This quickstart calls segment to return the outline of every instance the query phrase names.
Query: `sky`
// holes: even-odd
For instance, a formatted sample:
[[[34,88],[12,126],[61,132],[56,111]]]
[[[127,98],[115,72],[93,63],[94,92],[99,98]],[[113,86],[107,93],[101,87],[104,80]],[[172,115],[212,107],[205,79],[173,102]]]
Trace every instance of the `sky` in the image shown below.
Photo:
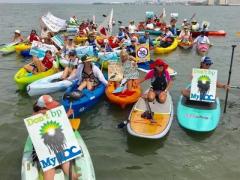
[[[52,1],[46,0],[0,0],[0,3],[85,3],[102,2],[133,2],[137,0],[50,0]],[[174,0],[177,1],[187,1],[185,0]],[[202,0],[194,0],[197,1],[204,1]],[[163,1],[165,0],[161,0]]]

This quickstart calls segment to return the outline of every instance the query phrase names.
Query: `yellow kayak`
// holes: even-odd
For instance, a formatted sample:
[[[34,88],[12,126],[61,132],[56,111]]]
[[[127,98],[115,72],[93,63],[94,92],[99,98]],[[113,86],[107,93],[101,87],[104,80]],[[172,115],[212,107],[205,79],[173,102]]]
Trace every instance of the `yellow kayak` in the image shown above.
[[[57,72],[57,69],[53,68],[50,69],[44,72],[43,72],[36,74],[29,73],[23,68],[22,68],[15,74],[14,79],[18,87],[18,89],[22,91],[25,90],[27,85],[35,81],[40,79],[51,75]]]
[[[86,35],[85,37],[83,36],[76,36],[74,40],[74,41],[76,44],[80,44],[86,41],[87,39]],[[100,36],[98,36],[97,35],[96,40],[103,40],[104,38]]]
[[[31,44],[23,43],[21,43],[15,46],[16,52],[18,54],[19,54],[23,51],[27,50],[31,48]]]
[[[157,46],[154,48],[154,53],[157,54],[163,54],[168,53],[176,49],[178,45],[178,41],[175,37],[174,40],[172,44],[168,47],[165,48]]]

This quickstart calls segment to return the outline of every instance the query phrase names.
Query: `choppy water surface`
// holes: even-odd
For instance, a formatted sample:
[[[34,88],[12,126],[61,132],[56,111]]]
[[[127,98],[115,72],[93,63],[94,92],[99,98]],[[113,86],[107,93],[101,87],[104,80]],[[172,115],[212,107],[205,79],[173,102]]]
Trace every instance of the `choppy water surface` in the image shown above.
[[[240,140],[239,136],[240,130],[240,113],[239,90],[232,90],[229,95],[228,113],[222,116],[219,126],[214,132],[206,134],[194,134],[186,131],[179,126],[175,114],[170,133],[164,139],[155,141],[140,139],[129,136],[125,130],[116,129],[116,124],[128,118],[131,107],[123,110],[117,106],[111,105],[105,98],[91,110],[81,116],[82,122],[80,131],[89,149],[94,164],[97,180],[151,180],[155,179],[174,180],[189,180],[226,179],[237,180],[240,176]],[[23,93],[17,93],[13,77],[17,70],[27,62],[13,54],[5,57],[0,57],[0,137],[0,172],[2,180],[20,179],[21,160],[23,148],[27,135],[27,131],[22,120],[32,113],[32,105],[35,99],[30,97]],[[0,44],[8,42],[15,29],[19,29],[26,34],[33,28],[39,29],[39,17],[48,11],[63,19],[76,14],[80,18],[91,18],[94,13],[98,22],[102,21],[102,14],[107,14],[113,6],[115,19],[120,20],[127,24],[132,19],[139,21],[144,18],[145,11],[150,10],[160,13],[162,6],[118,5],[74,5],[18,4],[0,4]],[[239,7],[175,6],[166,6],[167,13],[174,12],[179,12],[179,19],[190,18],[194,12],[198,20],[207,20],[211,22],[211,29],[224,29],[229,34],[224,38],[220,37],[210,39],[214,45],[211,49],[209,54],[214,60],[213,69],[218,69],[218,77],[220,81],[227,82],[232,44],[239,44],[239,38],[234,33],[240,31],[239,18]],[[199,58],[196,54],[194,49],[190,52],[178,49],[172,53],[162,57],[179,73],[171,90],[175,111],[181,90],[190,80],[191,68],[199,65]],[[240,61],[239,46],[236,49],[231,81],[233,85],[240,85],[239,75]],[[223,106],[225,95],[224,91],[220,90],[218,92]],[[62,93],[58,93],[53,95],[59,99]],[[145,90],[148,84],[144,84]]]

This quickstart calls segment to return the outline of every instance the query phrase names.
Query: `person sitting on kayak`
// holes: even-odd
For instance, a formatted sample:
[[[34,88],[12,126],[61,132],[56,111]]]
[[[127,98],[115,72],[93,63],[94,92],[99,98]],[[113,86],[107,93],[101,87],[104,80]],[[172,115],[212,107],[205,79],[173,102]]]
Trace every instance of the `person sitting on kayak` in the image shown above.
[[[119,42],[123,41],[122,40],[125,36],[125,32],[124,31],[125,27],[124,26],[120,26],[118,35],[117,36],[118,43]]]
[[[213,63],[210,57],[205,56],[201,58],[200,67],[200,69],[210,69],[210,67]],[[184,89],[181,91],[182,95],[189,99],[190,95],[190,90],[191,92],[190,88],[188,89],[189,88],[185,89]],[[216,86],[218,88],[229,89],[229,85],[225,84],[222,83],[217,81]]]
[[[209,39],[206,35],[205,37],[205,31],[201,31],[201,33],[193,42],[193,43],[198,45],[201,44],[206,44],[211,46],[211,44]]]
[[[40,37],[37,35],[36,30],[32,30],[30,34],[27,38],[27,40],[31,43],[34,41],[40,41]]]
[[[69,58],[67,57],[69,53],[69,52],[75,50],[76,46],[73,40],[74,37],[72,36],[68,36],[68,39],[66,44],[64,45],[63,50],[63,51],[65,58]]]
[[[24,40],[24,38],[21,34],[20,30],[15,30],[14,35],[12,42],[23,42]]]
[[[40,113],[45,114],[46,112],[47,111],[55,108],[61,105],[60,104],[60,103],[56,101],[49,95],[43,95],[38,98],[38,100],[34,103],[33,108],[33,115],[40,114]],[[46,180],[53,180],[55,175],[55,172],[57,167],[56,167],[54,168],[53,168],[43,172],[43,179]],[[64,173],[65,174],[68,176],[69,176],[69,172],[70,162],[66,162],[61,165],[60,166]],[[35,151],[34,147],[33,146],[32,156],[33,162],[35,162],[39,163],[39,160]],[[80,175],[81,174],[77,174],[72,171],[72,178],[73,180],[77,180]],[[73,114],[73,110],[71,109],[69,109],[67,113],[68,117],[69,117]],[[40,164],[39,165],[40,167]]]
[[[82,37],[88,36],[87,35],[89,31],[89,30],[84,21],[79,25],[79,36]]]
[[[159,103],[163,103],[166,101],[167,95],[167,91],[169,91],[173,84],[173,82],[167,70],[168,66],[164,61],[160,59],[156,59],[156,61],[152,64],[150,66],[152,70],[148,72],[144,78],[139,80],[138,84],[139,83],[141,83],[147,80],[151,79],[151,87],[147,95],[147,98],[149,102],[153,102],[156,98]]]
[[[90,34],[89,32],[88,38],[85,44],[85,46],[93,46],[93,51],[95,56],[97,56],[97,53],[99,49],[100,51],[101,47],[98,43],[96,39],[96,37],[95,33],[91,32]]]
[[[35,74],[42,72],[44,72],[52,68],[53,66],[54,57],[52,56],[52,52],[49,50],[48,49],[45,53],[45,57],[41,60],[37,57],[33,56],[32,61],[32,62],[24,66],[24,69],[29,72]]]
[[[127,81],[127,88],[130,92],[131,91],[133,87],[137,86],[137,81],[139,78],[139,73],[137,69],[137,64],[134,57],[129,55],[126,50],[122,50],[120,53],[120,59],[122,63],[123,71],[123,76]]]
[[[83,88],[87,88],[90,91],[94,90],[99,84],[100,82],[104,84],[105,85],[109,84],[108,83],[105,78],[103,74],[99,68],[95,65],[91,63],[94,59],[94,58],[87,55],[85,55],[81,58],[82,62],[82,63],[78,65],[78,67],[75,73],[71,74],[68,80],[73,80],[77,79],[80,84],[78,87],[77,91],[72,92],[72,96],[77,97],[81,97]]]
[[[109,43],[108,39],[104,39],[103,42],[103,46],[102,47],[104,52],[113,52],[113,50]]]
[[[198,22],[194,19],[193,21],[192,19],[191,25],[192,23],[191,27],[191,31],[195,32],[200,30],[200,26]]]
[[[77,51],[73,50],[69,52],[68,57],[68,64],[64,69],[63,73],[61,77],[62,80],[66,79],[70,74],[75,73],[75,72],[77,68],[79,59],[76,56],[76,52]]]
[[[136,24],[135,26],[134,21],[130,21],[130,23],[128,27],[130,35],[131,33],[135,33],[137,29]]]
[[[139,22],[138,27],[137,26],[138,31],[142,31],[145,30],[145,24],[144,26],[145,22]]]
[[[160,47],[164,47],[165,48],[171,45],[174,39],[173,36],[174,38],[174,36],[170,30],[169,31],[170,26],[168,24],[165,28],[164,32],[163,33],[163,34],[156,38],[157,41],[160,40]]]
[[[177,37],[177,30],[176,26],[177,20],[174,18],[172,18],[170,22],[170,26],[169,29],[175,37],[176,35]]]
[[[149,33],[150,32],[145,31],[144,35],[141,35],[139,38],[139,43],[142,44],[148,43],[150,47],[150,48],[154,46],[153,41],[150,36]]]
[[[188,26],[184,26],[182,31],[180,32],[179,36],[179,40],[182,42],[187,43],[192,42],[192,37],[190,32]]]
[[[129,54],[130,55],[134,57],[136,57],[136,43],[137,43],[135,39],[131,39],[131,45],[127,46],[126,49]]]
[[[187,19],[184,19],[181,26],[182,26],[183,29],[185,26],[188,26],[188,22]]]

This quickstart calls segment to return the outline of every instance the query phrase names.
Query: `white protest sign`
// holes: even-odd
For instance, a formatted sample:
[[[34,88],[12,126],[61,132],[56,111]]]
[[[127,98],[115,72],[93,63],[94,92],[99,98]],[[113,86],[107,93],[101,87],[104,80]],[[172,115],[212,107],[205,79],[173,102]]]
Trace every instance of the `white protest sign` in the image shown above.
[[[58,31],[62,30],[66,29],[67,23],[66,25],[66,20],[64,20],[54,16],[49,12],[47,14],[41,17],[42,22],[46,25],[49,30],[53,32],[60,32]]]
[[[64,46],[64,41],[62,37],[58,34],[56,35],[55,36],[51,38],[58,47],[62,49]]]
[[[26,126],[34,147],[36,151],[40,164],[43,170],[44,171],[48,170],[57,166],[73,159],[81,155],[81,148],[80,148],[69,121],[67,115],[63,106],[58,107],[50,110],[45,113],[47,114],[38,114],[25,119],[24,120]]]
[[[80,58],[85,55],[92,56],[94,56],[93,46],[80,46],[75,49],[78,57],[80,57]]]
[[[57,50],[55,46],[53,45],[51,45],[45,44],[39,41],[33,41],[32,44],[30,51],[30,55],[35,56],[39,58],[43,58],[45,55],[45,51],[50,50],[54,55],[57,51]]]
[[[217,70],[201,69],[193,68],[192,73],[193,77],[191,85],[190,99],[193,100],[197,101],[214,102],[216,97],[216,92],[217,74]]]

